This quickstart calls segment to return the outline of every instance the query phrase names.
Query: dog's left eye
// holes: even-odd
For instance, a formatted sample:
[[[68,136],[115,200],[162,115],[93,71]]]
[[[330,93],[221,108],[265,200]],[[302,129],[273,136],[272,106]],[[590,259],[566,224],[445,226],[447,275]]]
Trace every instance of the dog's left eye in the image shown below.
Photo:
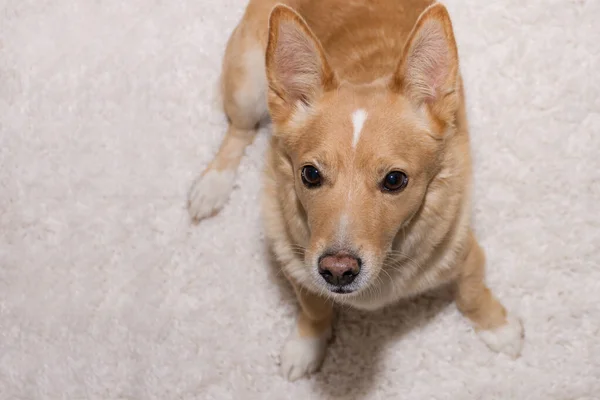
[[[408,182],[408,178],[406,174],[400,171],[392,171],[386,175],[382,183],[382,189],[385,191],[395,192],[403,190],[407,186]]]
[[[311,165],[307,165],[302,168],[301,176],[303,181],[304,185],[310,188],[320,186],[321,182],[321,177],[320,173],[318,169]]]

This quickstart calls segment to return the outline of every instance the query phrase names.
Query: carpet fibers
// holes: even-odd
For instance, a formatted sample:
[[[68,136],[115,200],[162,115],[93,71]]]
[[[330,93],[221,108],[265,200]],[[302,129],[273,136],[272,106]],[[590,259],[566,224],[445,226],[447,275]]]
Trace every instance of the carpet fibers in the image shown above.
[[[259,215],[260,173],[270,130],[265,127],[244,158],[229,204],[219,215],[196,226],[190,225],[185,206],[188,186],[215,154],[227,124],[215,101],[215,86],[227,37],[243,13],[245,0],[77,0],[0,0],[0,398],[5,399],[447,399],[600,399],[600,89],[600,0],[446,0],[453,17],[465,81],[475,163],[474,217],[477,234],[488,255],[488,283],[508,307],[523,319],[527,335],[522,357],[515,361],[488,351],[443,292],[372,313],[343,310],[337,322],[336,335],[320,374],[291,384],[278,375],[278,354],[297,314],[293,296],[269,261]]]

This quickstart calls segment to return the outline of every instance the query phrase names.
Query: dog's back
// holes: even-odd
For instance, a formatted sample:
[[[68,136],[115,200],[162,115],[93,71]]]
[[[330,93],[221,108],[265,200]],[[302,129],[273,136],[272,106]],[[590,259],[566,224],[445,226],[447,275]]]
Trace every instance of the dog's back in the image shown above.
[[[372,1],[350,0],[335,0],[325,1],[314,0],[306,2],[299,7],[299,11],[322,44],[332,67],[341,78],[356,83],[367,83],[393,73],[409,34],[421,12],[433,2],[428,0],[412,0],[404,1],[390,0]]]

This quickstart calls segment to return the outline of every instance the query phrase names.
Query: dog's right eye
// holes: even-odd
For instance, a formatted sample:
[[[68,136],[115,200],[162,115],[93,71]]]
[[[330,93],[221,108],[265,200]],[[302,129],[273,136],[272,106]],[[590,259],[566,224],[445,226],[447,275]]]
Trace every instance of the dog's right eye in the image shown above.
[[[307,188],[312,188],[320,186],[321,182],[321,176],[317,168],[311,165],[307,165],[302,168],[301,176],[304,184]]]
[[[408,178],[406,174],[400,171],[392,171],[386,175],[381,185],[384,191],[393,192],[398,192],[403,190],[407,186],[408,182]]]

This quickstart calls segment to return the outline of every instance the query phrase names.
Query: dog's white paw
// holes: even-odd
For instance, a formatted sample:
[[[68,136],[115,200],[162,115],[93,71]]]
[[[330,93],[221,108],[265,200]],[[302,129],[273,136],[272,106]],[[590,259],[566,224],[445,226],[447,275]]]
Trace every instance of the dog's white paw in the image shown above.
[[[320,337],[313,337],[309,338],[301,337],[295,332],[290,335],[284,346],[280,357],[281,367],[281,371],[284,377],[290,381],[294,381],[317,371],[320,367],[323,361],[331,332],[329,331]]]
[[[197,178],[194,182],[189,193],[188,200],[188,208],[190,216],[195,223],[205,218],[212,216],[222,208],[227,201],[234,185],[235,175],[234,171],[224,170],[220,171],[214,170],[210,170],[205,174]]]
[[[523,346],[524,338],[524,331],[520,320],[515,316],[508,314],[506,324],[497,328],[489,330],[479,330],[478,333],[479,337],[484,341],[489,348],[496,352],[507,354],[513,358],[519,357]]]

